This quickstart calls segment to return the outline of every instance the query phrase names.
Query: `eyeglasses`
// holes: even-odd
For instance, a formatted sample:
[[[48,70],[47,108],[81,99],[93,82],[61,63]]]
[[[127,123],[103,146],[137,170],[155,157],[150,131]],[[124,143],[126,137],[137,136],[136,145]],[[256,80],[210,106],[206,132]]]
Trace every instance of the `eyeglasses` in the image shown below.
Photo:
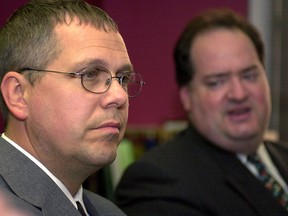
[[[45,70],[30,68],[24,68],[19,72],[22,73],[25,71],[30,71],[47,72],[63,74],[75,77],[81,77],[81,83],[84,89],[88,91],[96,94],[100,94],[104,93],[108,90],[111,85],[113,78],[117,80],[122,87],[126,92],[129,97],[134,97],[140,94],[142,87],[145,83],[139,73],[131,72],[125,72],[113,77],[108,69],[102,67],[96,66],[98,67],[89,67],[77,72],[64,72],[49,70]]]

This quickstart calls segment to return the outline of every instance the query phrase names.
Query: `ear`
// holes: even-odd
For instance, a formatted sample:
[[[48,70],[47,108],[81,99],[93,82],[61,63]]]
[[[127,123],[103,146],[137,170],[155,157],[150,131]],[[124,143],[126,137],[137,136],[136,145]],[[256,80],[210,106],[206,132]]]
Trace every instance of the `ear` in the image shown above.
[[[191,109],[192,105],[191,94],[189,86],[185,86],[181,87],[179,91],[180,97],[182,104],[183,107],[186,112],[189,112]]]
[[[28,115],[28,111],[27,106],[25,95],[25,87],[27,83],[26,79],[20,74],[16,72],[8,72],[4,77],[1,84],[1,89],[4,100],[9,110],[17,119],[24,120],[26,119]]]

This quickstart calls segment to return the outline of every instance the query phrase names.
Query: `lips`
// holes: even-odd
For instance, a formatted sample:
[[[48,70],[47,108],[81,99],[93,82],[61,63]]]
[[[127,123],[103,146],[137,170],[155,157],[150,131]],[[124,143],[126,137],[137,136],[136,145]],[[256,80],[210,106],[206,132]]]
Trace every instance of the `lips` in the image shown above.
[[[248,107],[237,107],[239,108],[235,108],[231,109],[227,112],[229,116],[233,121],[238,121],[236,122],[243,121],[244,121],[250,118],[251,111],[252,109]]]
[[[120,123],[115,121],[110,121],[112,122],[106,122],[102,124],[98,127],[98,129],[105,128],[118,128],[116,129],[120,130],[121,124]]]
[[[249,108],[239,108],[235,109],[228,111],[228,114],[231,115],[240,115],[244,114],[249,113],[251,109]]]

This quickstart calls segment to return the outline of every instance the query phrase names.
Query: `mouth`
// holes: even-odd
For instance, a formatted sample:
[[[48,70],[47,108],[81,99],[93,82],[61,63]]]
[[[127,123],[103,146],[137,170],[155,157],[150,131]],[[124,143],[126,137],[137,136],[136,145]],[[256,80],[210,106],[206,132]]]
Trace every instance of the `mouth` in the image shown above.
[[[251,108],[247,107],[241,107],[237,108],[231,109],[227,112],[229,117],[234,121],[240,122],[248,120],[250,116],[251,112]]]
[[[102,124],[98,127],[95,129],[110,131],[112,133],[116,133],[114,132],[119,133],[120,131],[121,126],[120,122],[112,121],[110,122],[106,122]]]

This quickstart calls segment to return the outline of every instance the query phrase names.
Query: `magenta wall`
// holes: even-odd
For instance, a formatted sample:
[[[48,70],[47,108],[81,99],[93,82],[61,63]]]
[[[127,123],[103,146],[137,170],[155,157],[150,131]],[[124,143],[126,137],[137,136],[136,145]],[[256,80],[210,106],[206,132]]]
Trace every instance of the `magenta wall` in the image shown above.
[[[147,84],[144,87],[142,94],[139,97],[130,99],[130,112],[129,123],[132,125],[150,125],[154,124],[158,125],[168,120],[175,119],[182,119],[184,116],[178,97],[177,88],[174,79],[174,66],[172,58],[173,47],[179,35],[187,21],[200,12],[209,8],[216,7],[227,7],[236,11],[245,16],[247,12],[247,0],[236,1],[232,0],[204,0],[200,1],[192,0],[180,0],[176,1],[158,0],[87,0],[87,2],[97,5],[107,11],[110,15],[118,24],[129,51],[130,56],[136,70],[142,74]],[[25,0],[12,0],[14,1],[0,2],[0,25],[2,25],[12,10],[25,3]]]

